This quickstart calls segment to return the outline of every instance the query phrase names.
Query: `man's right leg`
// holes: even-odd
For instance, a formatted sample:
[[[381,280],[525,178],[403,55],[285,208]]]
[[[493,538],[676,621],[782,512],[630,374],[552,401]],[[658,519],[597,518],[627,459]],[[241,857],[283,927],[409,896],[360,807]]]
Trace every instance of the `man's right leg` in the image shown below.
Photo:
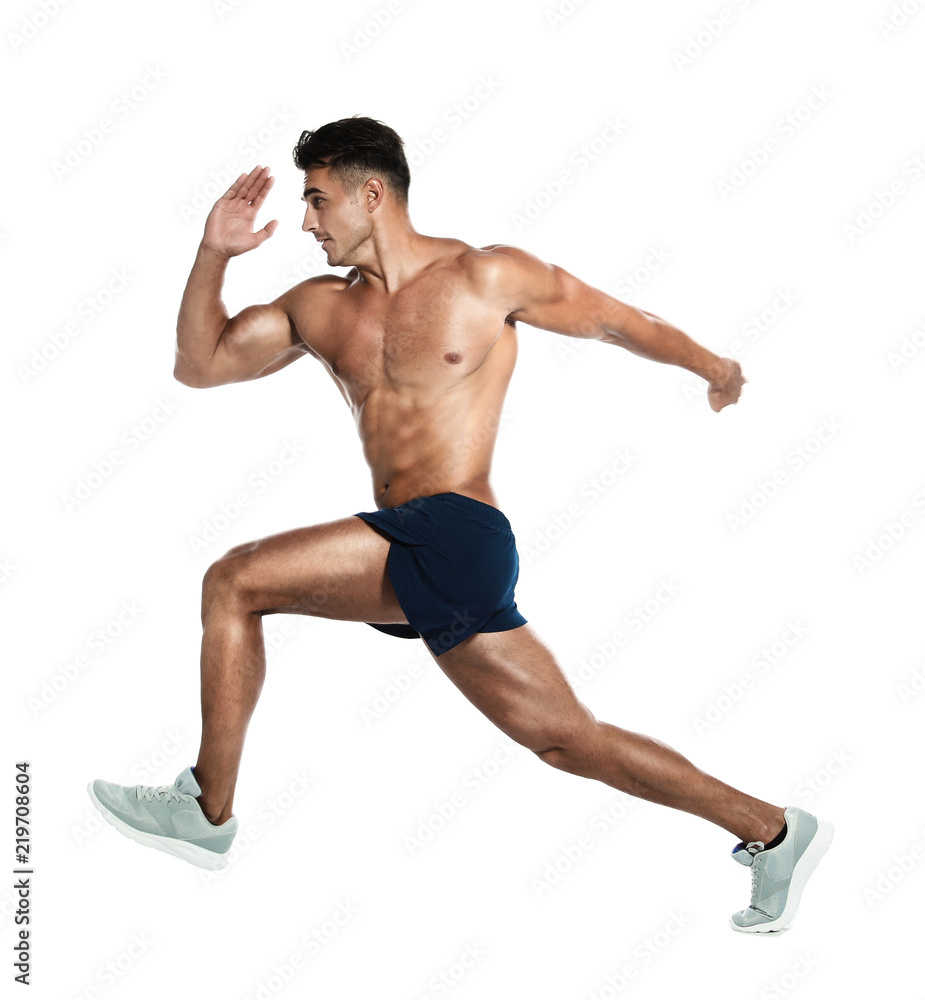
[[[384,623],[407,622],[388,576],[386,562],[391,540],[361,518],[352,516],[312,526],[288,531],[235,547],[211,566],[204,577],[202,601],[201,700],[203,729],[198,759],[193,770],[202,792],[198,802],[209,821],[219,825],[231,816],[234,791],[247,727],[263,685],[266,668],[262,616],[269,613],[292,613],[342,620]]]

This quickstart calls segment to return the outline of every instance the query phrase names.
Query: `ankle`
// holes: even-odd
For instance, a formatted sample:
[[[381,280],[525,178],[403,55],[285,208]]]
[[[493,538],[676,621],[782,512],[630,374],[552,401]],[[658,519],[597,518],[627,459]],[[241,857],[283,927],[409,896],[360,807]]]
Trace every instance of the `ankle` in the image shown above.
[[[207,820],[214,825],[220,825],[226,821],[231,815],[231,807],[224,803],[209,802],[200,795],[196,800]]]
[[[230,807],[226,807],[217,814],[207,813],[203,810],[207,819],[212,825],[221,826],[232,817],[232,813]]]
[[[214,825],[220,825],[231,816],[231,804],[228,795],[214,790],[206,775],[198,773],[196,767],[192,768],[193,775],[200,787],[200,795],[195,799],[207,820]]]
[[[755,817],[749,828],[751,835],[745,842],[758,841],[767,844],[780,834],[785,824],[784,809],[780,808],[774,810],[768,815],[759,818]]]

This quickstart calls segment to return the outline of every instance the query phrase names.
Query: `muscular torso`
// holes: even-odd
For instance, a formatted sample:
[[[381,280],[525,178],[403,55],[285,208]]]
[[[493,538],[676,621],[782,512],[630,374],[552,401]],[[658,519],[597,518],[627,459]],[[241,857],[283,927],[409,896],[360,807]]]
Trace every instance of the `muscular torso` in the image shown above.
[[[344,277],[328,276],[322,290],[294,300],[291,316],[310,350],[328,370],[352,410],[372,477],[377,507],[395,507],[415,497],[453,491],[499,506],[489,483],[490,465],[504,398],[516,359],[516,330],[496,296],[484,294],[490,251],[475,249],[457,240],[433,239],[434,260],[399,290],[390,294],[361,280],[355,269]]]

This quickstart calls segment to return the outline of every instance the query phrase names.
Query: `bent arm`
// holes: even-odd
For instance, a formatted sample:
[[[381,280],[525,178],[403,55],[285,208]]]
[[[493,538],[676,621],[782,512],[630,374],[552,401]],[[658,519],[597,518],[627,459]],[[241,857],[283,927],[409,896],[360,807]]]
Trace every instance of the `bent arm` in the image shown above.
[[[269,304],[249,306],[230,319],[222,301],[221,292],[228,258],[200,244],[183,296],[178,317],[174,377],[187,386],[202,388],[255,379],[279,370],[309,351],[285,307],[285,295]]]
[[[573,337],[597,340],[622,347],[644,358],[685,368],[715,384],[726,378],[729,371],[728,361],[719,357],[697,343],[679,329],[657,316],[624,303],[585,283],[560,267],[546,263],[528,252],[510,246],[499,245],[490,248],[506,260],[501,269],[504,288],[511,304],[510,317],[539,328]]]

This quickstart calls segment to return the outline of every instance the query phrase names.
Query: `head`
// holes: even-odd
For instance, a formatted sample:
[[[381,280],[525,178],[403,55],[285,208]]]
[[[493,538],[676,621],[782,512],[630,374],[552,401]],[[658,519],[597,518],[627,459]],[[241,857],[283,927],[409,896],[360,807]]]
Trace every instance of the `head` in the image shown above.
[[[368,117],[355,116],[327,124],[314,131],[304,131],[293,151],[294,162],[304,173],[303,201],[307,204],[302,229],[325,241],[324,246],[330,265],[341,266],[354,263],[355,250],[372,234],[374,226],[395,213],[407,217],[408,194],[410,174],[401,139],[391,128]]]

